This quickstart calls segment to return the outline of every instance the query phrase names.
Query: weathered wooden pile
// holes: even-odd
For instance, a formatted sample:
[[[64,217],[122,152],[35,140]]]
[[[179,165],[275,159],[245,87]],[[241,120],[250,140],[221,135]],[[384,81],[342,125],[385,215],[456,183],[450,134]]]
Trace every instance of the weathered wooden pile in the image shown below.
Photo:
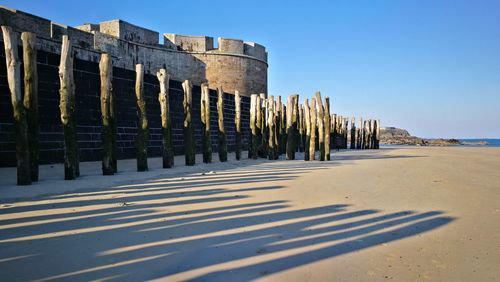
[[[292,95],[287,98],[286,105],[282,102],[281,97],[263,94],[252,94],[250,105],[250,125],[251,137],[249,141],[248,157],[253,159],[264,158],[275,160],[284,154],[287,160],[294,160],[297,152],[303,152],[304,160],[311,161],[317,158],[321,161],[330,160],[331,149],[348,149],[348,118],[330,114],[330,101],[328,97],[322,98],[320,92],[316,92],[312,100],[305,99],[303,104],[299,104],[299,95]],[[33,33],[23,32],[21,36],[23,49],[24,71],[24,93],[21,93],[20,63],[17,55],[18,34],[12,31],[10,27],[2,26],[3,37],[6,56],[8,82],[13,109],[13,119],[16,131],[17,185],[29,185],[33,181],[38,181],[38,137],[39,133],[37,96],[36,37]],[[62,37],[61,56],[59,68],[60,86],[60,115],[64,136],[65,161],[64,165],[65,179],[70,180],[79,177],[79,160],[75,117],[75,87],[73,75],[73,52],[70,38],[66,35]],[[100,96],[102,123],[102,175],[112,175],[117,172],[116,136],[117,132],[112,83],[113,79],[113,66],[111,57],[103,52],[99,65],[101,86]],[[137,155],[137,171],[148,171],[147,147],[149,134],[146,103],[144,96],[144,66],[137,63],[135,90],[137,106],[138,124],[136,141]],[[172,138],[172,126],[168,93],[170,76],[165,68],[156,72],[160,88],[159,99],[163,140],[163,168],[170,168],[174,166],[174,154]],[[192,110],[194,105],[191,82],[187,80],[182,83],[183,91],[185,164],[189,166],[195,165],[195,142]],[[350,149],[378,149],[380,122],[373,120],[360,121],[360,127],[356,128],[354,117],[351,122]],[[201,109],[203,163],[212,162],[212,150],[210,134],[210,114],[209,85],[205,82],[201,87],[200,105]],[[223,89],[218,87],[217,111],[218,115],[218,151],[219,161],[226,162],[228,158],[226,132],[224,126],[224,108]],[[235,158],[240,161],[242,150],[241,101],[240,93],[235,92]]]

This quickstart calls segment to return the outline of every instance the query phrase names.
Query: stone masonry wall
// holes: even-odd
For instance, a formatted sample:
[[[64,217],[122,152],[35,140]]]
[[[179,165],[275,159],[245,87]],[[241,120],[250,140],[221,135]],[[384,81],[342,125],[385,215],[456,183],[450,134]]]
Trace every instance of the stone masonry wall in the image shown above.
[[[75,47],[79,48],[75,58],[94,62],[98,62],[100,52],[108,52],[114,59],[114,65],[123,69],[134,70],[137,63],[144,64],[146,74],[155,74],[157,70],[163,67],[167,69],[174,80],[182,81],[187,79],[198,85],[207,81],[213,89],[221,85],[225,91],[233,94],[237,89],[244,97],[252,94],[267,93],[267,52],[263,46],[253,42],[246,42],[236,39],[218,38],[218,45],[215,49],[213,38],[204,36],[186,36],[171,34],[165,34],[163,38],[163,44],[159,44],[159,33],[119,20],[104,21],[99,24],[85,24],[74,28],[16,10],[0,7],[0,25],[9,25],[17,32],[28,31],[36,33],[39,39],[38,49],[43,51],[57,53],[60,48],[61,35],[68,35]]]
[[[78,137],[81,161],[101,160],[101,124],[99,90],[100,86],[98,62],[79,59],[75,59],[74,72],[76,91],[76,114]],[[63,138],[59,112],[59,87],[58,66],[60,57],[57,53],[42,51],[38,51],[39,99],[40,125],[40,155],[42,163],[63,162]],[[115,105],[117,112],[118,134],[117,138],[118,158],[134,158],[136,150],[134,143],[136,134],[137,116],[134,88],[135,84],[135,71],[119,67],[113,67],[113,92],[115,96]],[[9,95],[6,74],[5,56],[3,42],[0,42],[0,97],[0,166],[15,166],[15,137],[12,122],[12,108]],[[161,133],[160,112],[158,99],[159,85],[156,76],[151,74],[146,74],[144,80],[144,86],[150,130],[150,140],[148,146],[148,156],[161,156]],[[182,105],[183,95],[182,87],[180,81],[170,80],[170,104],[172,116],[174,148],[176,154],[184,154],[182,125],[183,121],[183,109]],[[234,150],[235,139],[234,134],[234,95],[225,93],[225,126],[227,133],[229,151]],[[199,103],[200,99],[200,86],[194,86],[193,93],[195,132],[197,150],[201,152],[201,128]],[[215,90],[210,90],[212,143],[214,152],[217,151],[217,134],[218,126],[217,122],[216,105],[217,96]],[[249,134],[249,97],[242,97],[242,117],[243,145],[247,147]],[[22,56],[21,47],[18,53]]]

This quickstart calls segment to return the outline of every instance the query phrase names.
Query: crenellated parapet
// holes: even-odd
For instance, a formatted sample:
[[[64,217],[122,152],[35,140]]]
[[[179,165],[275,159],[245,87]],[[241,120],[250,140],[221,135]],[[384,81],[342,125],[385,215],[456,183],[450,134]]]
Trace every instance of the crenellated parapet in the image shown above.
[[[195,36],[166,33],[164,36],[164,45],[168,48],[188,52],[203,52],[215,54],[241,55],[255,58],[267,62],[267,53],[264,46],[253,42],[244,42],[243,40],[218,37],[217,42],[218,47],[214,47],[214,41],[213,37],[203,36]]]
[[[164,33],[164,45],[168,48],[176,50],[180,50],[188,52],[205,52],[210,51],[214,49],[213,38],[206,36],[193,36],[173,34],[169,33]]]
[[[155,45],[159,44],[159,33],[148,29],[137,26],[121,20],[117,19],[118,20],[112,20],[99,23],[99,32],[107,34],[113,36],[122,40],[144,44]]]
[[[238,39],[218,38],[216,47],[212,37],[204,36],[190,36],[167,33],[163,34],[163,44],[159,42],[161,37],[158,32],[134,25],[119,19],[102,22],[98,24],[88,23],[75,27],[59,24],[43,18],[10,8],[0,7],[0,25],[10,25],[14,31],[20,32],[27,31],[35,33],[40,39],[38,48],[45,51],[56,53],[60,52],[60,42],[63,35],[68,35],[77,51],[75,55],[79,59],[97,62],[100,53],[105,52],[112,56],[114,66],[132,70],[138,62],[145,65],[145,72],[154,74],[159,69],[165,67],[170,71],[172,79],[181,81],[188,79],[198,85],[207,81],[212,89],[222,86],[225,91],[232,93],[238,91],[243,95],[248,96],[253,93],[267,93],[267,53],[264,46],[253,42],[247,42]]]

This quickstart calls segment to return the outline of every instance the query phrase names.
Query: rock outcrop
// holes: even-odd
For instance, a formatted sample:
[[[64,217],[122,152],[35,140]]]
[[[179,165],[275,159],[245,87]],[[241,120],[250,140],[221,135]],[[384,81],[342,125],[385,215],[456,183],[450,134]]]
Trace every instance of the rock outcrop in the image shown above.
[[[407,130],[394,127],[383,127],[380,131],[380,140],[381,144],[402,145],[417,145],[421,146],[425,145],[424,139],[417,137],[409,135],[411,134]]]
[[[380,140],[381,144],[394,145],[405,145],[428,146],[442,146],[461,145],[460,141],[455,139],[425,139],[414,136],[411,135],[407,130],[394,127],[386,127],[380,129]]]
[[[484,141],[466,141],[462,142],[462,145],[477,146],[484,146],[489,145],[489,142],[482,140]]]

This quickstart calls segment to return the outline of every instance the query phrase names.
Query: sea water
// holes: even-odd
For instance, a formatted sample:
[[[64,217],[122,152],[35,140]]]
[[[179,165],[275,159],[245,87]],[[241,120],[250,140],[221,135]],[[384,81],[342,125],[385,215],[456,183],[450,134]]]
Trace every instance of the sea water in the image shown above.
[[[483,139],[457,139],[461,142],[477,142],[484,141],[489,143],[486,145],[467,145],[465,146],[469,146],[488,147],[500,147],[500,139],[490,139],[487,138]]]

